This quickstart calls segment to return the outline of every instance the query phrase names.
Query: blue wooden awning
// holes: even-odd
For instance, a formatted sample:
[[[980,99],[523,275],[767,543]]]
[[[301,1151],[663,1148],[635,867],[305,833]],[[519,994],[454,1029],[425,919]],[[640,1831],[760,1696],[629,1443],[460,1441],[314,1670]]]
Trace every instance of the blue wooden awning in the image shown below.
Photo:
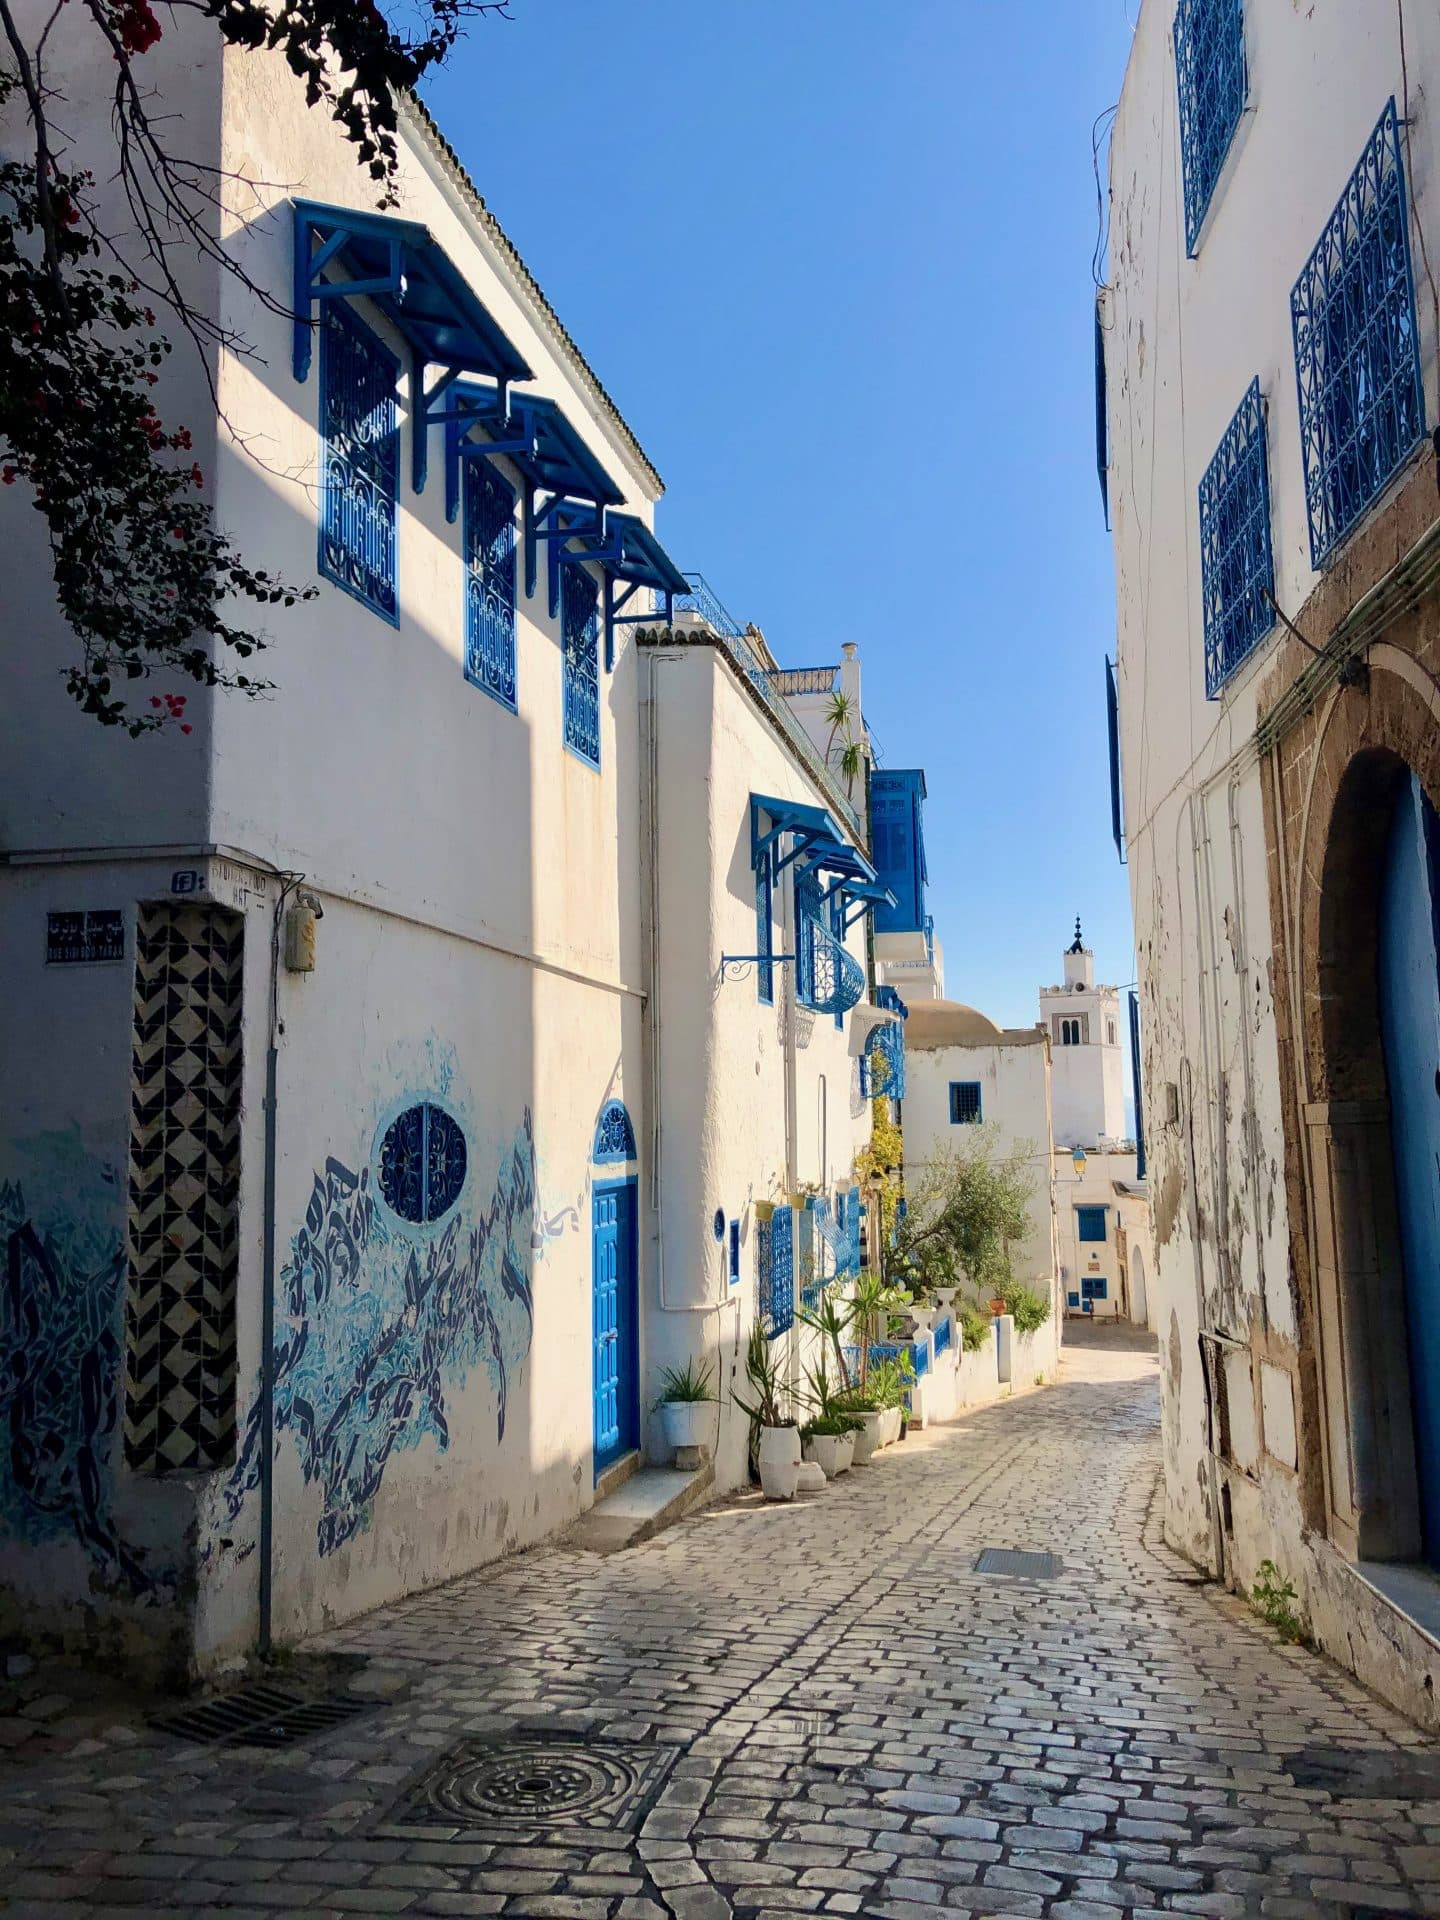
[[[892,907],[897,904],[894,894],[879,880],[860,880],[845,882],[844,891],[848,908],[844,925],[847,931],[865,913],[873,910],[877,907]]]
[[[752,867],[758,868],[761,856],[771,848],[787,833],[793,837],[790,852],[772,864],[772,878],[809,847],[821,841],[841,842],[841,828],[827,809],[751,792]]]

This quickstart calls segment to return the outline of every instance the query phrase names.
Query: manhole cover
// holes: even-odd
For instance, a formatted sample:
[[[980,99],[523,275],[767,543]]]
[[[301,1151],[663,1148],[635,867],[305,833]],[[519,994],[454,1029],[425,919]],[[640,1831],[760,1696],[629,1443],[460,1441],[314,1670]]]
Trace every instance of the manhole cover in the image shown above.
[[[188,1741],[209,1744],[225,1743],[279,1749],[327,1731],[377,1703],[372,1700],[346,1695],[313,1695],[264,1681],[230,1693],[150,1716],[150,1726]]]
[[[681,1751],[678,1747],[629,1743],[580,1742],[551,1735],[498,1744],[464,1741],[427,1770],[388,1816],[388,1824],[491,1831],[500,1839],[520,1832],[562,1829],[619,1833],[635,1832]]]
[[[1056,1577],[1062,1569],[1062,1562],[1058,1555],[1046,1552],[990,1548],[982,1551],[975,1563],[975,1572],[1033,1579],[1048,1579]]]
[[[1440,1799],[1440,1754],[1403,1749],[1311,1748],[1287,1756],[1282,1764],[1296,1786],[1322,1789],[1337,1797],[1419,1800]]]

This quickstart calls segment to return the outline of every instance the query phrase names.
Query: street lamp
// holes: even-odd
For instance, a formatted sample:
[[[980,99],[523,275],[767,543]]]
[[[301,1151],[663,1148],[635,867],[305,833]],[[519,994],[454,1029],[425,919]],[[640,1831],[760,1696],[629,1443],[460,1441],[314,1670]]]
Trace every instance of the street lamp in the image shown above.
[[[1072,1153],[1072,1161],[1078,1178],[1083,1178],[1087,1162],[1087,1156],[1083,1146],[1076,1146]]]

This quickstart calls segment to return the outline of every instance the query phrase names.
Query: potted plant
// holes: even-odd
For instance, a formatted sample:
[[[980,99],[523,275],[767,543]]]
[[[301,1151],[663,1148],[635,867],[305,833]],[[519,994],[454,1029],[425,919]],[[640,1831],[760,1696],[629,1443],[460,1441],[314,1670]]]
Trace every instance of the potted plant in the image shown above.
[[[855,1434],[854,1466],[868,1465],[883,1443],[884,1415],[870,1390],[856,1387],[839,1396],[838,1405],[842,1411],[856,1416],[860,1423]]]
[[[700,1449],[705,1443],[709,1428],[708,1406],[716,1402],[717,1397],[713,1389],[713,1370],[710,1363],[687,1360],[682,1369],[664,1368],[661,1374],[661,1392],[655,1405],[661,1417],[667,1445],[675,1451]]]
[[[913,1363],[908,1353],[902,1351],[896,1358],[877,1361],[871,1367],[869,1388],[879,1402],[882,1414],[882,1446],[889,1446],[901,1437],[906,1397],[915,1377]]]
[[[779,1356],[768,1340],[763,1325],[757,1320],[752,1329],[747,1352],[746,1375],[752,1398],[747,1399],[735,1392],[735,1400],[759,1431],[758,1460],[762,1491],[767,1499],[792,1500],[797,1491],[801,1461],[801,1445],[799,1427],[789,1411]]]
[[[853,1460],[855,1436],[854,1423],[850,1417],[839,1413],[819,1414],[802,1431],[803,1457],[819,1465],[829,1481],[849,1470]]]

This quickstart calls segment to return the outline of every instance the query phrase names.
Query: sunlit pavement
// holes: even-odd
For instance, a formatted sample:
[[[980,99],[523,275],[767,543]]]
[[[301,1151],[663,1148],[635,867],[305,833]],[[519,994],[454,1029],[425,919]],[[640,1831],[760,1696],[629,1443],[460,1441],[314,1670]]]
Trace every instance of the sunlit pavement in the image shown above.
[[[556,1546],[326,1635],[316,1649],[364,1656],[368,1711],[323,1735],[277,1751],[191,1745],[61,1695],[30,1699],[0,1765],[0,1899],[14,1916],[122,1912],[522,1915],[559,1920],[704,1920],[724,1914],[1027,1914],[1094,1920],[1162,1913],[1305,1916],[1401,1911],[1440,1915],[1440,1801],[1344,1798],[1294,1784],[1287,1763],[1303,1750],[1354,1747],[1395,1756],[1429,1744],[1323,1660],[1281,1642],[1237,1600],[1206,1587],[1160,1543],[1155,1512],[1158,1400],[1153,1342],[1082,1327],[1059,1382],[910,1439],[794,1508],[726,1500],[635,1550],[603,1559]],[[1059,1555],[1054,1578],[1018,1578],[976,1571],[986,1547]]]

